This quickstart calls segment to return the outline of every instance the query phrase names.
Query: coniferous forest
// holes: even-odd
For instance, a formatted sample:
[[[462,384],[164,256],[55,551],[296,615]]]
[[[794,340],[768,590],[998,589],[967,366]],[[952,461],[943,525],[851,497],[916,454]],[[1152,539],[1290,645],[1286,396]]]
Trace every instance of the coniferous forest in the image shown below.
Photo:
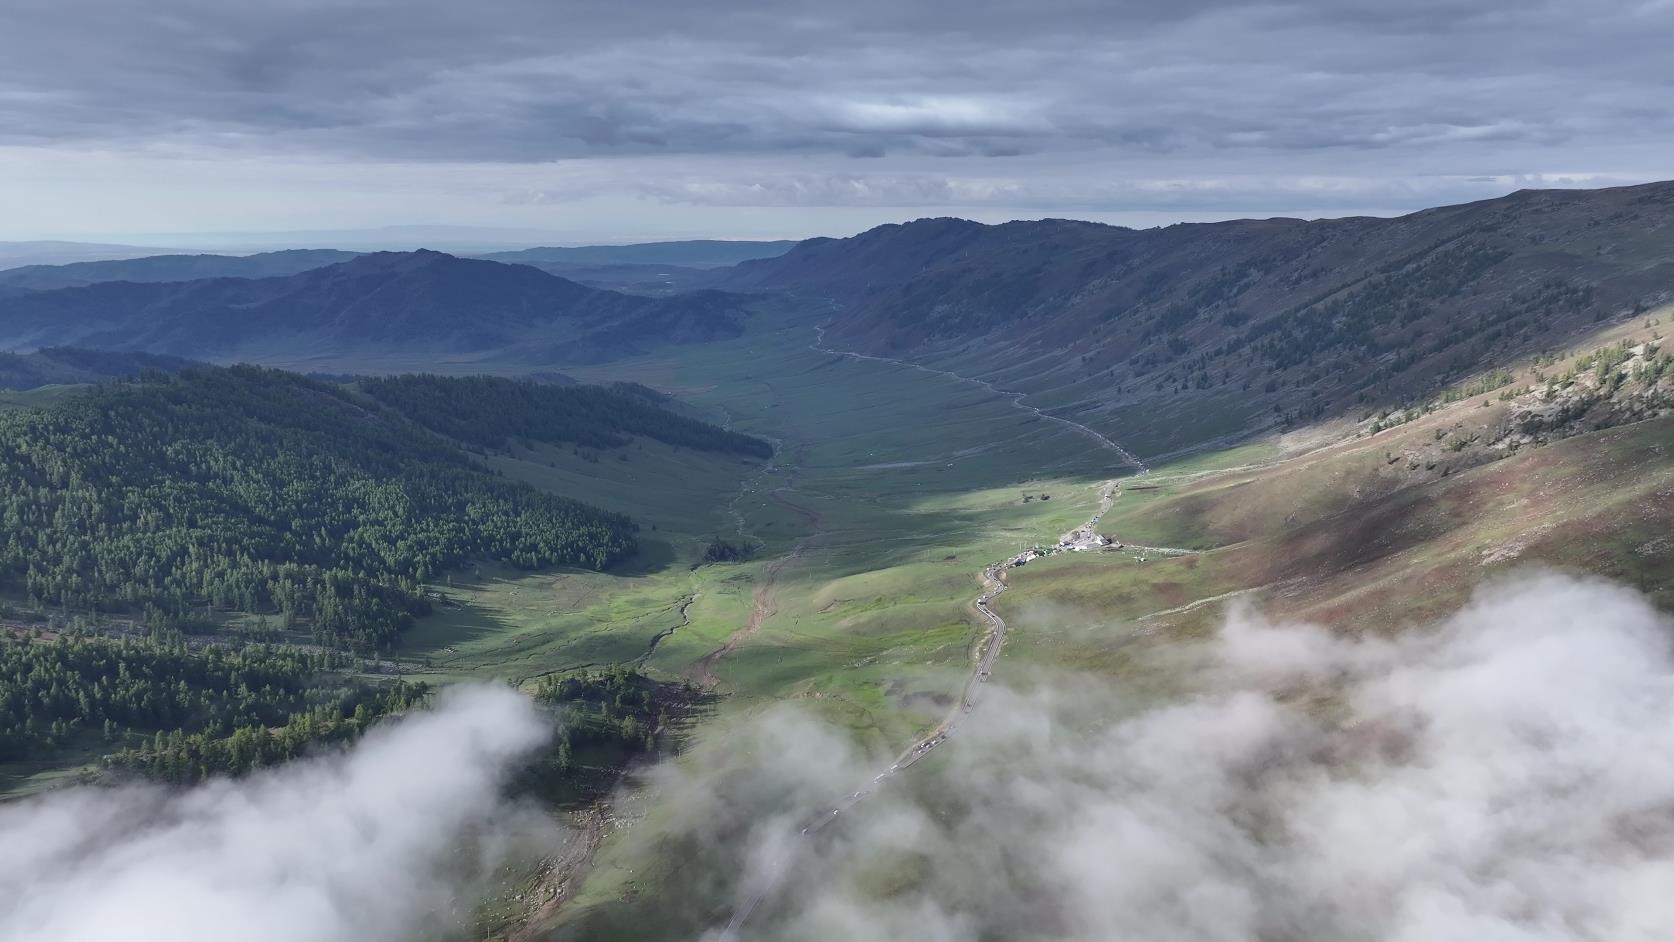
[[[415,376],[337,384],[241,365],[147,372],[135,381],[96,387],[51,407],[0,411],[0,476],[10,484],[0,499],[0,596],[0,616],[19,604],[55,613],[44,631],[13,620],[0,638],[0,762],[40,759],[69,751],[106,755],[105,766],[184,785],[214,774],[240,774],[359,736],[377,719],[427,700],[428,687],[365,675],[361,656],[392,647],[404,627],[429,608],[422,585],[470,561],[493,560],[528,569],[552,566],[606,567],[635,551],[635,526],[627,517],[499,479],[466,451],[542,441],[608,448],[642,435],[679,446],[755,456],[772,453],[767,443],[666,411],[656,393],[642,387],[553,387],[512,381]],[[582,746],[630,755],[648,746],[666,699],[642,676],[617,673],[553,682],[537,695],[575,714],[573,729],[545,760],[561,773]],[[315,647],[254,642],[216,629],[233,612],[278,616],[292,638],[312,637]],[[87,617],[123,628],[119,637],[87,631]]]
[[[147,374],[139,382],[102,387],[57,408],[0,413],[0,476],[10,484],[0,503],[0,579],[42,604],[74,610],[132,611],[149,625],[195,629],[224,611],[279,613],[291,624],[308,626],[319,643],[365,649],[387,647],[426,603],[419,585],[470,559],[496,559],[524,569],[563,565],[602,568],[634,551],[633,525],[626,517],[501,481],[478,466],[455,444],[339,387],[272,370],[236,366]]]

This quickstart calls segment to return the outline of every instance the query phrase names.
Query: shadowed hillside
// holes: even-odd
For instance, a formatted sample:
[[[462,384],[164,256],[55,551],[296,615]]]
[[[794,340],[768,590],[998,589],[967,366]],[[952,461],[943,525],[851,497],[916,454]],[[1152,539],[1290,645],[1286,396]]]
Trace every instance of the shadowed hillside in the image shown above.
[[[836,347],[911,359],[1029,393],[1031,403],[1121,432],[1141,454],[1160,454],[1215,438],[1414,401],[1454,380],[1521,355],[1552,349],[1605,320],[1631,316],[1674,293],[1674,182],[1600,190],[1523,191],[1500,199],[1429,210],[1394,219],[1251,220],[1136,230],[1059,219],[988,226],[955,219],[932,219],[878,228],[845,240],[809,240],[779,259],[742,263],[724,281],[730,289],[783,291],[836,303],[826,341]]]
[[[193,361],[171,356],[137,353],[118,353],[70,348],[48,348],[28,354],[0,354],[0,389],[28,390],[49,385],[80,384],[135,377],[145,370],[172,372],[194,365]]]

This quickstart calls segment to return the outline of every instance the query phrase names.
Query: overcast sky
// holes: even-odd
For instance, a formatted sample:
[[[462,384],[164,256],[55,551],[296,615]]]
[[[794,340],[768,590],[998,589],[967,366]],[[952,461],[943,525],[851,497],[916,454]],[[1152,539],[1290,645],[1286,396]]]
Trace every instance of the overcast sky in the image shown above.
[[[439,225],[539,231],[554,241],[616,241],[668,237],[788,237],[849,233],[880,222],[951,213],[989,221],[1057,215],[1141,225],[1239,216],[1385,214],[1538,186],[1600,185],[1674,177],[1674,0],[1343,0],[1275,4],[1226,0],[817,0],[12,0],[0,5],[0,238],[182,239],[186,234]]]

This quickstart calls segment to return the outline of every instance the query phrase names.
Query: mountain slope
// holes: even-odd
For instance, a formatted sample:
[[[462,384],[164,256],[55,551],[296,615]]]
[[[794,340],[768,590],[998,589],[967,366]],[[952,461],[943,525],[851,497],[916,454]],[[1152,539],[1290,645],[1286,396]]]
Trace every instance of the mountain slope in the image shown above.
[[[150,625],[200,626],[215,611],[282,613],[288,623],[307,623],[319,641],[384,646],[427,604],[418,583],[471,559],[498,559],[529,569],[563,564],[602,568],[634,551],[633,527],[628,518],[505,483],[478,466],[460,447],[387,410],[330,386],[278,371],[235,367],[194,369],[133,384],[106,385],[55,408],[0,413],[0,469],[13,484],[3,500],[5,518],[17,523],[0,549],[0,583],[45,603],[77,609],[133,612]]]
[[[533,261],[525,263],[549,273],[593,287],[649,296],[667,296],[678,292],[708,287],[715,283],[727,269],[709,269],[670,265],[634,264],[608,264],[594,265]]]
[[[58,265],[32,265],[0,271],[0,286],[37,290],[77,287],[108,281],[125,281],[141,283],[183,281],[211,278],[253,278],[285,276],[353,259],[358,253],[326,249],[298,249],[263,253],[247,256],[206,255],[162,255],[131,259],[78,262]]]
[[[552,360],[609,358],[667,339],[680,342],[735,335],[738,297],[711,292],[699,297],[648,298],[589,288],[532,268],[422,251],[407,253],[375,253],[285,277],[250,279],[223,278],[148,284],[113,282],[42,292],[0,301],[0,342],[16,347],[67,344],[200,356],[262,356],[275,348],[452,352],[489,350],[538,341]]]
[[[674,446],[767,459],[772,457],[773,447],[764,440],[721,429],[714,425],[664,409],[660,395],[647,388],[623,383],[614,388],[586,385],[555,385],[488,376],[456,377],[411,374],[367,379],[358,384],[362,392],[418,424],[453,439],[485,449],[504,450],[514,442],[570,442],[591,448],[624,447],[635,434]]]
[[[28,354],[0,354],[0,389],[27,390],[47,385],[92,383],[137,376],[146,369],[173,372],[194,365],[193,361],[175,357],[138,353],[117,353],[69,348],[49,348]]]
[[[1674,182],[1592,191],[1524,191],[1499,199],[1429,210],[1396,219],[1250,220],[1138,230],[1059,220],[986,225],[941,218],[878,228],[846,240],[809,240],[778,259],[741,263],[721,283],[734,290],[784,291],[837,303],[826,337],[834,347],[913,359],[1031,394],[1030,402],[1115,431],[1143,454],[1157,454],[1254,429],[1405,403],[1513,357],[1555,347],[1603,320],[1632,315],[1674,292]]]

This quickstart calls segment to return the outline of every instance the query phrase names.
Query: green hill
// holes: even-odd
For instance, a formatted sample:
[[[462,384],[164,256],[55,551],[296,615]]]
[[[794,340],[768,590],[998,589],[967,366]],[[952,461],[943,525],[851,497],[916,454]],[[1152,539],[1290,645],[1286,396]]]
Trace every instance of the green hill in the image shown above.
[[[419,585],[469,560],[495,560],[526,569],[556,566],[605,567],[634,552],[634,527],[627,517],[505,481],[484,469],[456,443],[370,398],[284,372],[236,367],[188,369],[172,377],[150,372],[140,382],[101,387],[54,408],[13,410],[0,415],[0,471],[10,483],[0,513],[10,524],[0,551],[0,580],[41,605],[132,613],[148,626],[205,626],[223,612],[271,613],[326,643],[383,648],[428,604]],[[495,382],[502,391],[536,390],[521,404],[502,402],[498,414],[522,437],[545,442],[605,442],[644,432],[758,453],[767,445],[656,408],[627,393]],[[474,380],[386,380],[379,390],[479,388]]]

